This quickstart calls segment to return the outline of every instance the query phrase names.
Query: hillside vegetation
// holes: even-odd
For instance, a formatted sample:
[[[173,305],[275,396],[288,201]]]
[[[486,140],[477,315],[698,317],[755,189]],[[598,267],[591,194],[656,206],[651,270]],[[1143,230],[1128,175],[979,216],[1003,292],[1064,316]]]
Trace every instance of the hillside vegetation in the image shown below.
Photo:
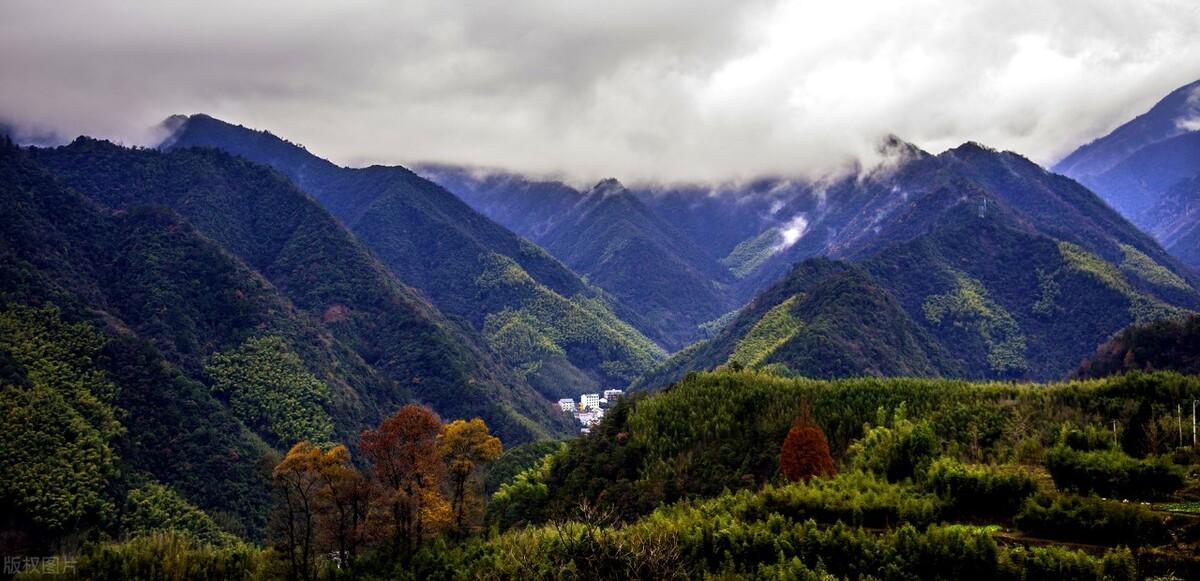
[[[1046,385],[905,379],[807,380],[750,371],[693,374],[666,391],[621,401],[596,431],[560,446],[526,447],[507,462],[501,455],[494,465],[508,476],[492,496],[485,515],[493,530],[458,537],[430,534],[397,557],[385,544],[362,539],[351,573],[366,578],[437,579],[520,578],[585,579],[1064,579],[1194,578],[1200,571],[1200,515],[1194,510],[1197,454],[1162,427],[1172,419],[1176,402],[1200,397],[1200,379],[1166,372]],[[80,564],[90,573],[131,567],[174,549],[181,563],[224,568],[247,578],[285,576],[289,543],[259,553],[211,544],[178,546],[168,537],[143,537],[90,552]],[[826,469],[806,475],[782,469],[789,454],[824,454]],[[331,561],[314,559],[315,576],[338,577]],[[437,430],[437,424],[397,424],[397,430]],[[378,452],[370,452],[376,471],[387,469]],[[528,467],[512,477],[511,463]]]
[[[598,291],[545,251],[475,211],[441,187],[400,166],[339,167],[273,135],[231,125],[201,114],[186,118],[162,147],[171,151],[194,146],[215,147],[244,158],[273,167],[314,198],[353,232],[398,278],[420,290],[440,311],[465,321],[477,332],[483,332],[489,316],[497,315],[506,308],[532,307],[549,292],[570,303],[592,298],[590,309],[606,311],[602,317],[636,321],[639,315],[605,293]],[[564,376],[583,383],[586,389],[625,385],[627,376],[647,370],[651,361],[626,357],[615,365],[601,366],[610,360],[590,355],[596,351],[610,351],[602,345],[594,345],[571,351],[541,367],[557,369],[547,376],[528,375],[529,365],[521,357],[507,361],[510,368],[527,376],[529,381],[546,395],[555,396]],[[503,301],[490,301],[490,290],[479,285],[495,255],[513,262],[531,278],[537,285],[509,288]],[[605,341],[626,342],[628,336],[603,333]],[[642,345],[630,344],[623,351],[643,354]],[[634,331],[636,343],[648,342],[640,332]],[[540,335],[554,334],[552,329],[535,329]]]
[[[108,208],[126,209],[158,204],[179,213],[188,223],[255,270],[320,329],[331,335],[379,380],[366,381],[341,370],[338,379],[350,382],[362,409],[353,411],[357,428],[376,422],[388,411],[417,397],[450,417],[480,415],[513,442],[566,431],[561,419],[525,381],[510,375],[474,332],[453,322],[399,280],[321,206],[273,170],[213,149],[184,149],[166,153],[125,148],[106,142],[82,138],[65,147],[31,151],[31,156],[73,188]]]

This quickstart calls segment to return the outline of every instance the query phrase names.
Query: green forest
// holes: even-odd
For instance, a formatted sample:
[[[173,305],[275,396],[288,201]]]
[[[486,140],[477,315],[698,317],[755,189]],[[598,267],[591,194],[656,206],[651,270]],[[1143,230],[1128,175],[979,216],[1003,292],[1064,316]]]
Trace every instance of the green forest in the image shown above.
[[[121,415],[98,380],[59,396],[52,413],[73,414],[86,433],[37,433],[41,376],[51,370],[72,382],[87,379],[89,354],[96,348],[86,333],[54,322],[47,333],[30,331],[31,321],[53,319],[55,313],[25,309],[8,313],[2,321],[21,341],[4,344],[10,367],[26,368],[28,400],[5,403],[7,418],[29,417],[20,434],[24,456],[13,456],[11,439],[0,457],[25,468],[15,480],[27,510],[50,535],[85,527],[71,565],[81,578],[404,579],[731,579],[1090,579],[1193,578],[1200,574],[1200,489],[1191,420],[1180,411],[1200,397],[1200,378],[1167,371],[1047,384],[911,379],[813,380],[738,369],[691,374],[665,391],[623,399],[593,433],[561,443],[526,444],[507,451],[482,420],[445,422],[423,406],[408,405],[359,437],[355,451],[335,442],[302,441],[273,460],[268,524],[260,534],[248,534],[188,503],[171,487],[124,477],[114,442],[121,437]],[[70,447],[94,468],[66,475],[52,465],[31,464],[41,451],[28,442]],[[52,499],[34,492],[62,478],[72,478],[72,497]],[[222,365],[270,347],[269,340],[221,358]],[[42,364],[31,363],[28,353],[45,353]],[[130,480],[119,495],[112,488],[118,480]]]

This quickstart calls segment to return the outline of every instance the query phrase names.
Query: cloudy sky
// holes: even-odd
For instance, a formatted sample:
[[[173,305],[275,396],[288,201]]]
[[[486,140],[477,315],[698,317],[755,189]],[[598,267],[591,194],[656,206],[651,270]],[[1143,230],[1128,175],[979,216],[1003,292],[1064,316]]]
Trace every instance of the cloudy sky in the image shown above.
[[[729,180],[764,175],[819,173],[869,153],[888,132],[935,152],[971,139],[1047,163],[1148,108],[1167,92],[1200,76],[1200,4],[1194,0],[945,0],[887,1],[665,0],[187,1],[0,0],[0,118],[30,134],[95,135],[133,144],[153,143],[155,125],[169,114],[201,112],[280,134],[342,164],[433,161],[496,167],[585,181],[612,175],[628,182]]]

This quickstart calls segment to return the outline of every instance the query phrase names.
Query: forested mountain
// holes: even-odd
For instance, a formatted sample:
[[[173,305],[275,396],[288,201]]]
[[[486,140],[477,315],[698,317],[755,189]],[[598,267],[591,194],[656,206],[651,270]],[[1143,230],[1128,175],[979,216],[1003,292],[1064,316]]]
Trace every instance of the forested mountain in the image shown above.
[[[1159,197],[1155,204],[1142,215],[1141,222],[1145,224],[1148,232],[1158,239],[1165,249],[1185,264],[1195,269],[1200,269],[1200,173],[1190,178],[1180,180]]]
[[[508,366],[549,397],[596,387],[623,386],[663,356],[663,350],[628,324],[638,316],[607,294],[589,285],[546,252],[477,212],[443,188],[401,167],[342,168],[270,134],[234,126],[200,114],[185,118],[173,118],[175,131],[162,147],[171,150],[194,146],[210,146],[275,168],[327,208],[403,281],[414,286],[445,314],[462,319],[482,333],[490,346],[504,357]]]
[[[650,328],[649,333],[671,348],[677,349],[697,338],[700,324],[717,318],[735,307],[723,287],[733,281],[722,267],[710,259],[669,223],[655,214],[613,178],[601,182],[584,194],[572,208],[560,217],[555,225],[536,241],[590,281],[618,297],[623,303],[639,311]]]
[[[1197,101],[1195,94],[1200,87],[1200,81],[1196,81],[1171,92],[1147,112],[1120,126],[1108,134],[1080,147],[1057,163],[1053,168],[1056,172],[1075,177],[1086,184],[1089,176],[1096,176],[1108,171],[1143,148],[1187,132],[1186,122],[1197,114]]]
[[[656,372],[645,377],[641,383],[646,386],[664,385],[679,379],[688,371],[730,365],[745,367],[767,367],[791,374],[823,378],[864,375],[883,376],[960,376],[965,373],[960,364],[907,315],[899,303],[868,274],[857,266],[824,258],[813,258],[797,264],[787,276],[760,294],[733,317],[714,338],[695,345],[671,358]]]
[[[530,179],[516,174],[492,170],[480,170],[446,165],[428,164],[415,167],[414,171],[452,192],[472,207],[516,233],[534,242],[555,226],[563,215],[567,214],[583,195],[580,191],[559,181]]]
[[[1175,90],[1144,114],[1126,123],[1107,135],[1081,147],[1054,166],[1055,171],[1071,176],[1090,188],[1137,225],[1154,235],[1169,252],[1193,267],[1200,265],[1200,241],[1190,235],[1200,218],[1193,213],[1192,191],[1200,174],[1200,80]]]
[[[5,331],[1,334],[4,434],[4,485],[5,523],[34,543],[111,518],[126,490],[147,479],[166,483],[193,502],[215,514],[223,513],[252,535],[261,534],[270,500],[268,482],[259,462],[272,451],[262,438],[278,442],[297,435],[324,439],[351,434],[363,405],[353,391],[367,383],[388,384],[304,317],[267,282],[166,209],[143,207],[111,214],[60,183],[16,147],[0,146],[0,269],[0,293]],[[235,393],[219,393],[204,381],[211,354],[232,353],[258,338],[270,338],[273,348],[259,352],[259,363],[272,365],[297,381],[294,390],[274,383],[251,382]],[[59,504],[45,502],[36,490],[54,491]],[[233,408],[221,401],[236,398],[244,404]]]
[[[689,573],[719,571],[730,578],[1061,579],[1142,579],[1168,573],[1188,579],[1200,574],[1193,502],[1170,499],[1190,496],[1192,455],[1174,429],[1179,403],[1200,396],[1197,379],[1164,372],[1058,384],[980,383],[944,380],[858,378],[833,381],[783,377],[761,372],[729,370],[692,374],[666,391],[624,400],[599,429],[564,446],[498,489],[487,513],[503,533],[458,556],[463,567],[529,577],[546,568],[592,567],[617,550],[629,556],[611,561],[620,569],[611,579],[653,570],[646,578],[689,577]],[[565,535],[579,549],[557,551]],[[1127,426],[1118,439],[1106,426]],[[496,559],[479,566],[481,552]]]
[[[560,414],[551,409],[539,394],[498,365],[487,348],[479,345],[474,332],[451,323],[382,265],[322,207],[273,170],[212,149],[180,149],[168,153],[124,148],[102,141],[81,138],[66,147],[30,151],[33,157],[73,188],[109,208],[124,209],[157,204],[173,208],[201,232],[260,273],[315,324],[331,334],[367,368],[388,381],[361,381],[351,390],[366,409],[355,412],[351,433],[376,423],[389,412],[416,397],[448,417],[482,416],[511,442],[567,430]]]
[[[886,163],[838,178],[815,181],[774,179],[717,188],[660,188],[636,190],[620,215],[651,216],[645,223],[671,225],[638,230],[672,233],[671,239],[689,241],[690,252],[673,254],[724,268],[690,271],[705,276],[728,305],[764,305],[714,320],[701,328],[715,340],[680,353],[638,384],[650,387],[688,371],[727,363],[735,346],[766,311],[791,297],[771,295],[772,284],[814,274],[794,266],[810,257],[825,256],[854,262],[868,282],[855,287],[846,304],[899,304],[902,318],[884,309],[879,316],[893,332],[870,335],[871,349],[858,342],[820,335],[826,368],[793,359],[794,372],[821,376],[900,373],[981,377],[1061,378],[1109,336],[1127,325],[1178,316],[1200,307],[1196,276],[1091,192],[1074,181],[1049,172],[1017,154],[995,151],[971,142],[934,156],[894,137],[880,144]],[[603,260],[602,243],[623,238],[592,226],[618,222],[602,218],[606,200],[592,194],[593,203],[553,204],[560,215],[539,214],[536,223],[545,227],[538,240],[551,252],[584,273]],[[507,207],[500,199],[520,206],[530,189],[512,189],[519,181],[507,176],[480,195],[496,213]],[[661,253],[640,272],[670,271]],[[685,288],[697,288],[697,278],[676,272],[671,278]],[[932,338],[937,349],[912,348],[914,335]],[[846,319],[846,311],[819,312],[809,309],[807,316]],[[870,326],[851,316],[845,332],[855,334]],[[756,358],[757,364],[786,363],[783,350],[775,358]],[[648,254],[662,243],[633,238]],[[742,327],[717,335],[729,321],[739,321]],[[558,228],[568,241],[586,242],[574,246],[553,235]],[[904,325],[913,324],[922,333],[913,335]],[[704,244],[693,241],[712,231]]]
[[[1193,315],[1183,320],[1159,321],[1143,325],[1137,325],[1124,329],[1099,347],[1093,355],[1083,361],[1075,373],[1076,377],[1093,378],[1138,371],[1168,370],[1191,375],[1200,374],[1200,316]]]
[[[906,309],[966,365],[970,375],[1060,377],[1108,336],[1131,323],[1179,317],[1186,311],[1200,308],[1194,277],[1152,241],[1113,212],[1093,194],[1069,179],[1046,172],[1020,156],[967,145],[931,158],[937,169],[926,182],[906,180],[898,183],[919,206],[938,208],[924,231],[910,229],[903,214],[891,229],[895,242],[877,249],[866,246],[858,258],[900,301]]]
[[[647,335],[672,351],[681,348],[702,335],[700,325],[723,315],[736,307],[724,286],[734,282],[727,270],[690,238],[653,210],[615,179],[605,180],[582,193],[560,182],[524,179],[508,173],[486,173],[445,166],[424,166],[417,170],[460,196],[478,210],[527,237],[599,287],[618,298],[622,304],[640,315],[633,322]]]

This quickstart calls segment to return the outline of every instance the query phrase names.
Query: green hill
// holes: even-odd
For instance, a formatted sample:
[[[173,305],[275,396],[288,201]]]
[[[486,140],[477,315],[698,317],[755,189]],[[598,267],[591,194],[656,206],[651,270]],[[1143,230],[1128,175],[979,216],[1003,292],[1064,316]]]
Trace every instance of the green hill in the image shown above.
[[[638,387],[651,388],[676,381],[689,370],[708,369],[724,365],[747,367],[770,367],[804,376],[827,378],[865,375],[888,376],[957,376],[963,373],[949,354],[906,314],[897,301],[862,269],[847,263],[823,259],[811,259],[797,265],[788,276],[762,293],[735,315],[715,337],[677,355],[639,382]]]

